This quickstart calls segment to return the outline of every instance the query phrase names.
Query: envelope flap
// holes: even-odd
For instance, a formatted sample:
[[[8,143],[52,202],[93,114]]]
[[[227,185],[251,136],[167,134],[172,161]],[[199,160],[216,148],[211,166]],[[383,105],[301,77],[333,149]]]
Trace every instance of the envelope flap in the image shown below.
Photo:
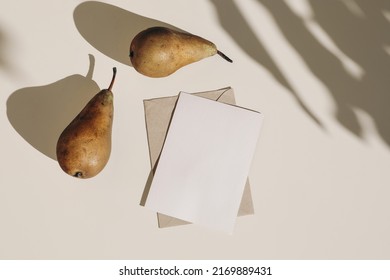
[[[190,224],[189,222],[179,219],[163,214],[159,213],[157,213],[158,220],[158,224],[160,228],[176,226]]]
[[[154,166],[162,149],[163,145],[172,115],[172,113],[176,104],[178,96],[174,96],[166,97],[144,100],[145,119],[148,137],[149,151],[151,166]],[[197,95],[229,104],[235,104],[234,93],[232,87],[228,87],[217,90],[195,93]]]
[[[160,98],[148,100],[144,100],[144,104],[145,118],[148,139],[150,160],[151,166],[154,166],[160,153],[163,146],[164,141],[169,125],[170,120],[177,100],[177,96],[172,97]]]

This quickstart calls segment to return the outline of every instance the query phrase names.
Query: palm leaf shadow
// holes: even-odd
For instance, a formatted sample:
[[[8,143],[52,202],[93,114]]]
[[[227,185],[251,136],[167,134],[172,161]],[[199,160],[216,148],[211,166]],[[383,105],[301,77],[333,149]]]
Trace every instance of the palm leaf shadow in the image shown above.
[[[267,70],[275,79],[275,80],[292,94],[295,100],[300,107],[319,127],[323,128],[323,126],[319,119],[315,116],[298,95],[294,89],[281,72],[261,42],[253,31],[249,24],[236,5],[233,0],[218,1],[220,0],[210,0],[215,7],[221,25],[241,49],[256,62]]]

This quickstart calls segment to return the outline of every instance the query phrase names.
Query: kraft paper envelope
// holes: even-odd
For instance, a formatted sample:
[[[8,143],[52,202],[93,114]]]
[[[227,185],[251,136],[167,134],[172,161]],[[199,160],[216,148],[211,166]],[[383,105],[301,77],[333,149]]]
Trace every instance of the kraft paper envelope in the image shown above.
[[[166,134],[175,104],[177,96],[158,98],[144,101],[146,125],[147,125],[148,138],[150,155],[150,160],[152,168],[154,169],[162,148]],[[230,104],[234,104],[234,94],[232,88],[225,88],[219,90],[193,94],[195,95]],[[247,179],[238,213],[238,216],[253,214],[254,213],[250,189],[248,180]],[[158,214],[159,227],[166,227],[187,224],[188,222],[159,213]],[[147,194],[147,188],[145,188],[145,192],[141,202],[144,205]]]
[[[214,101],[187,93],[180,92],[164,143],[145,203],[145,207],[157,212],[172,216],[198,225],[232,234],[252,159],[257,143],[263,118],[261,113],[243,108]]]

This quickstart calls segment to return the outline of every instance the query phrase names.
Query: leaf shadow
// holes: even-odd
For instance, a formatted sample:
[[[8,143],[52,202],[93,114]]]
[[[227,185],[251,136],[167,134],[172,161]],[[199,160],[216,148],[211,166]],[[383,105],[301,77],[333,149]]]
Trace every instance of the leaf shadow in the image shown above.
[[[321,128],[324,129],[323,125],[318,118],[299,96],[296,91],[283,74],[267,51],[262,42],[258,39],[256,35],[235,2],[231,0],[226,0],[222,1],[218,0],[209,0],[214,5],[221,25],[241,49],[250,57],[269,72],[279,84],[285,88],[293,97],[298,105],[310,118],[315,123]]]
[[[327,88],[336,106],[333,118],[343,127],[358,137],[362,139],[366,128],[359,118],[356,110],[361,110],[367,113],[372,119],[381,138],[390,146],[390,129],[388,122],[390,115],[388,108],[390,101],[390,79],[386,76],[390,71],[390,61],[389,56],[382,47],[390,44],[390,26],[382,11],[390,9],[390,4],[383,1],[354,1],[355,7],[361,11],[360,16],[353,12],[346,1],[322,1],[308,0],[309,5],[313,13],[312,18],[326,33],[341,51],[361,67],[364,73],[361,77],[356,77],[347,71],[340,59],[321,44],[308,29],[300,17],[283,1],[257,0],[260,4],[264,5],[272,15],[286,39],[297,52],[311,71]]]
[[[3,51],[5,48],[5,36],[4,32],[0,29],[0,68],[6,68],[8,64],[5,58],[5,54],[4,56]]]
[[[9,40],[10,39],[9,34],[6,33],[4,29],[1,28],[1,25],[0,28],[0,70],[4,72],[6,74],[10,76],[15,76],[20,75],[20,69],[15,69],[15,65],[10,61],[10,57],[11,56],[7,55],[7,50],[11,48]]]

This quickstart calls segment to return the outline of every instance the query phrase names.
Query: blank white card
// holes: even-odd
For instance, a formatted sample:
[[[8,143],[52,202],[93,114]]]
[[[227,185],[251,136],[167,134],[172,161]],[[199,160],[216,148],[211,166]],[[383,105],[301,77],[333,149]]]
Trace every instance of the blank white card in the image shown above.
[[[234,226],[246,181],[259,136],[263,118],[261,113],[239,107],[218,102],[201,97],[181,92],[179,96],[166,138],[149,191],[145,206],[152,210],[196,224],[214,229],[232,233]]]

